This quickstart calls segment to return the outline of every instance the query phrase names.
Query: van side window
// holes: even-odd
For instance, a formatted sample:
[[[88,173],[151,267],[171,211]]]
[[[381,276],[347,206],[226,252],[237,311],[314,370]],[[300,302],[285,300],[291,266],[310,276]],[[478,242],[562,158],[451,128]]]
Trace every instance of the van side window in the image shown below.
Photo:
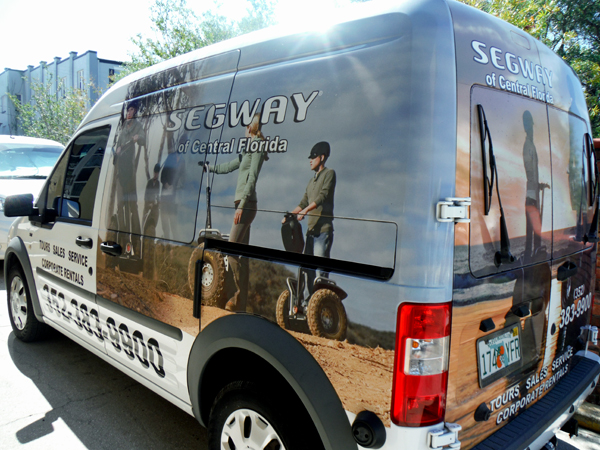
[[[43,207],[53,209],[56,213],[56,218],[71,219],[79,221],[91,222],[100,171],[106,148],[110,127],[104,127],[79,135],[69,147],[56,167],[48,185],[47,203]]]
[[[114,149],[104,190],[105,198],[110,199],[101,221],[107,229],[119,233],[118,239],[129,239],[124,236],[142,236],[159,237],[182,242],[191,242],[194,238],[195,223],[206,148],[200,148],[200,144],[209,140],[210,132],[198,118],[208,106],[196,105],[179,108],[179,98],[174,92],[176,87],[165,93],[152,94],[125,104],[123,115],[110,146]],[[139,255],[138,240],[134,239],[134,253]]]
[[[55,166],[52,173],[42,191],[37,203],[39,209],[41,214],[46,217],[51,209],[55,199],[60,197],[62,193],[64,185],[64,177],[69,157],[69,152],[67,149],[63,154]],[[48,221],[50,219],[47,218],[44,220]],[[54,221],[52,218],[50,221]]]
[[[471,197],[470,267],[474,276],[483,276],[550,259],[552,231],[551,171],[546,108],[544,104],[520,96],[486,88],[473,87],[471,100]],[[489,210],[486,214],[484,194],[484,176],[491,180],[491,157],[488,152],[489,143],[486,139],[485,169],[481,144],[478,104],[483,106],[489,130],[497,172],[494,186],[487,190],[491,199]],[[501,215],[497,188],[501,199],[511,252],[516,260],[511,263],[506,260],[499,264],[496,258],[502,247],[501,230]]]

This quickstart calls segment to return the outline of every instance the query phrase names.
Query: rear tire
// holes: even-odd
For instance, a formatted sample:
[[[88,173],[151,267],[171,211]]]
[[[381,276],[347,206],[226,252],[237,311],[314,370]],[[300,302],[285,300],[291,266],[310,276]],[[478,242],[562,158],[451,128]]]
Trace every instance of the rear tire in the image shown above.
[[[251,448],[257,450],[290,450],[323,449],[322,445],[313,433],[306,430],[313,427],[306,427],[293,406],[285,403],[285,398],[278,402],[275,395],[271,395],[267,389],[261,389],[255,383],[238,381],[228,384],[218,395],[211,410],[208,428],[210,450],[239,450]]]
[[[314,336],[317,336],[340,341],[345,339],[347,330],[347,316],[342,302],[337,294],[329,289],[321,289],[313,293],[309,301],[307,318],[309,329]]]
[[[47,325],[37,320],[34,313],[31,297],[27,283],[21,269],[14,265],[9,271],[7,283],[7,295],[9,315],[10,322],[14,333],[17,338],[24,342],[32,342],[41,339],[47,331]]]
[[[282,328],[287,330],[310,334],[310,330],[308,328],[306,320],[302,320],[290,319],[289,315],[290,301],[290,294],[289,290],[284,290],[281,294],[278,299],[276,307],[276,316],[277,324]]]
[[[201,294],[202,304],[208,306],[215,306],[223,309],[227,301],[225,287],[225,265],[222,255],[214,252],[204,252],[204,244],[200,244],[193,252],[190,258],[188,266],[188,282],[192,293],[194,292],[195,280],[196,262],[203,258],[202,271],[202,289]]]

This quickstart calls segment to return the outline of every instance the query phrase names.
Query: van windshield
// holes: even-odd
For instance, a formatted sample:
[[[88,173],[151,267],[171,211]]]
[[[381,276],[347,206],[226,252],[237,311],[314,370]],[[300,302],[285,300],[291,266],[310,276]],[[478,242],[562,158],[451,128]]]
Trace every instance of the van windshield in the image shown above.
[[[61,146],[33,146],[25,144],[0,144],[0,179],[23,178],[46,178],[63,150]]]

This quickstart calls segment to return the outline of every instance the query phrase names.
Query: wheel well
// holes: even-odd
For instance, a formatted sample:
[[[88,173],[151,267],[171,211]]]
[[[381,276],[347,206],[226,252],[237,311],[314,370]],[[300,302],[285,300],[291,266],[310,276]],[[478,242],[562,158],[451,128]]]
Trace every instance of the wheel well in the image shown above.
[[[216,397],[225,386],[236,381],[247,381],[255,383],[272,392],[279,398],[285,398],[286,404],[289,404],[290,411],[300,412],[307,419],[309,415],[297,394],[281,374],[264,359],[248,350],[236,348],[228,348],[220,351],[211,357],[204,369],[199,390],[200,406],[203,423],[208,424],[211,410]]]
[[[19,238],[13,238],[10,243],[5,254],[4,267],[5,282],[7,283],[7,291],[10,287],[8,285],[8,277],[11,269],[16,268],[22,273],[28,286],[35,316],[38,321],[43,323],[44,321],[41,307],[37,293],[29,259],[23,243]]]
[[[5,260],[4,262],[5,274],[6,276],[10,270],[13,266],[21,267],[22,270],[22,268],[18,258],[15,254],[11,252]]]

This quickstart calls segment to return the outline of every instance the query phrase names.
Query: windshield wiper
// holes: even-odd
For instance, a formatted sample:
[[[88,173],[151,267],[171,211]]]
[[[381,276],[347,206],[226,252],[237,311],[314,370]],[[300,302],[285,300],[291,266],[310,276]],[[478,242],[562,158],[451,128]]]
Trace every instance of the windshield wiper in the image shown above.
[[[479,119],[481,147],[482,151],[483,175],[484,189],[485,209],[484,214],[488,215],[490,210],[493,192],[494,182],[495,181],[500,213],[500,226],[501,240],[500,251],[495,252],[494,261],[497,268],[504,263],[513,263],[516,259],[512,254],[510,250],[510,241],[500,195],[498,173],[493,148],[492,140],[484,110],[482,105],[478,103],[477,107]],[[487,169],[486,141],[488,142],[489,164],[491,176],[492,177],[488,178]]]

